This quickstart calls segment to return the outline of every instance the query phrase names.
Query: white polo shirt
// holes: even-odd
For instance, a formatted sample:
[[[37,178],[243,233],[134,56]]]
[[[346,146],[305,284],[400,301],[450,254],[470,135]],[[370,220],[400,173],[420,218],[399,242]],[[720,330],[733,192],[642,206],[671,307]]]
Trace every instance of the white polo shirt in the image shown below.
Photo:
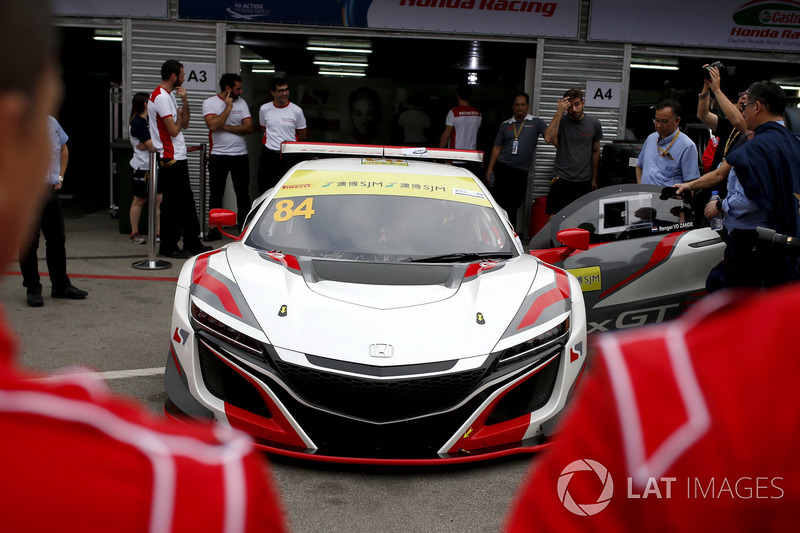
[[[262,127],[266,128],[262,139],[262,143],[267,149],[276,151],[280,150],[281,143],[285,141],[296,141],[296,130],[307,129],[306,120],[300,107],[290,102],[285,107],[276,107],[273,102],[269,102],[261,106],[259,113],[259,122]]]
[[[247,154],[245,136],[221,130],[209,132],[210,154],[236,156]],[[231,111],[225,122],[226,126],[241,126],[244,119],[252,118],[248,106],[241,97],[233,101]],[[204,117],[223,114],[226,107],[225,101],[218,94],[203,101],[202,112]]]
[[[163,87],[159,86],[151,93],[148,114],[152,142],[162,159],[186,160],[187,156],[186,144],[181,130],[176,137],[171,137],[164,123],[164,117],[171,116],[174,122],[178,123],[177,102],[175,95],[166,91]]]

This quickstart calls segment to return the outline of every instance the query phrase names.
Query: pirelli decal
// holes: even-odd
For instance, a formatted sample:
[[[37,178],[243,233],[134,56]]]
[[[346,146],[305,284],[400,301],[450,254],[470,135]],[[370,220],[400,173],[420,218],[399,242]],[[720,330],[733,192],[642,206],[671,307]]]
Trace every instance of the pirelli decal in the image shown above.
[[[573,269],[568,269],[568,272],[574,275],[578,280],[580,284],[582,292],[588,292],[601,290],[602,284],[601,270],[599,266],[590,267]]]

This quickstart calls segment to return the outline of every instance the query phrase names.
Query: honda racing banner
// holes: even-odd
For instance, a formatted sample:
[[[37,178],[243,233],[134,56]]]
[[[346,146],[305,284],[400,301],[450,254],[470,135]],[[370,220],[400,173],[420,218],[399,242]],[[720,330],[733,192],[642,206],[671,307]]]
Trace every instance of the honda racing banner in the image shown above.
[[[674,0],[668,3],[637,0],[592,0],[589,39],[639,43],[728,48],[755,50],[800,52],[800,1],[790,0],[728,0],[712,2],[698,2],[694,0]]]
[[[580,15],[580,0],[555,0],[545,1],[523,0],[315,0],[290,2],[283,0],[263,0],[259,2],[246,2],[226,0],[184,0],[179,2],[178,16],[182,19],[225,20],[277,24],[294,24],[320,26],[337,26],[399,30],[550,37],[577,38]]]

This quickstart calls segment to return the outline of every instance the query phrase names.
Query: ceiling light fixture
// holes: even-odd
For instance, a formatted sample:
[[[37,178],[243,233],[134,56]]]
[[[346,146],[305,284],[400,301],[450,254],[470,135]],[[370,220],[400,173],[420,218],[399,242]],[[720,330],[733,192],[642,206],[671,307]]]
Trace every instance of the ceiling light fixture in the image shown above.
[[[675,71],[679,70],[679,67],[675,65],[650,64],[637,63],[631,63],[630,68],[646,69],[657,70],[664,70]]]

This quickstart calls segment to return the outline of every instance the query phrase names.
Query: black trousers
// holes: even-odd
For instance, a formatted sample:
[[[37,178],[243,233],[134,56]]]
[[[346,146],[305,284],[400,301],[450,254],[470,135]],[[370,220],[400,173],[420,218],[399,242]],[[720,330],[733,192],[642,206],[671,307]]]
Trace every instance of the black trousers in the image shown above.
[[[174,160],[170,165],[168,161],[160,161],[157,176],[159,190],[162,194],[161,215],[161,241],[158,253],[168,255],[178,250],[178,242],[183,237],[183,248],[191,252],[195,252],[203,246],[199,239],[200,227],[194,198],[190,183],[187,160]]]
[[[784,284],[796,280],[798,276],[797,265],[797,259],[786,254],[781,250],[768,247],[759,243],[756,230],[745,230],[737,229],[729,233],[724,254],[723,271],[723,286],[728,287],[751,287],[764,288]]]
[[[293,165],[301,160],[296,154],[281,154],[280,152],[270,150],[264,147],[261,156],[257,179],[258,191],[259,196],[269,189],[273,188]]]
[[[494,185],[490,192],[497,202],[507,213],[512,225],[516,227],[517,215],[517,211],[524,201],[527,189],[528,171],[520,169],[498,162],[494,166],[493,170],[495,177]]]
[[[224,195],[228,174],[230,173],[236,198],[237,212],[237,220],[240,229],[250,208],[249,185],[250,180],[249,169],[249,155],[232,156],[228,155],[211,155],[209,159],[209,209],[222,207],[222,200]]]
[[[53,291],[59,292],[64,290],[71,284],[66,272],[65,228],[62,208],[55,190],[52,190],[43,208],[39,224],[32,239],[29,247],[20,251],[19,260],[24,285],[28,292],[41,291],[42,287],[40,280],[37,251],[39,245],[40,231],[44,234],[46,251],[46,262]]]

